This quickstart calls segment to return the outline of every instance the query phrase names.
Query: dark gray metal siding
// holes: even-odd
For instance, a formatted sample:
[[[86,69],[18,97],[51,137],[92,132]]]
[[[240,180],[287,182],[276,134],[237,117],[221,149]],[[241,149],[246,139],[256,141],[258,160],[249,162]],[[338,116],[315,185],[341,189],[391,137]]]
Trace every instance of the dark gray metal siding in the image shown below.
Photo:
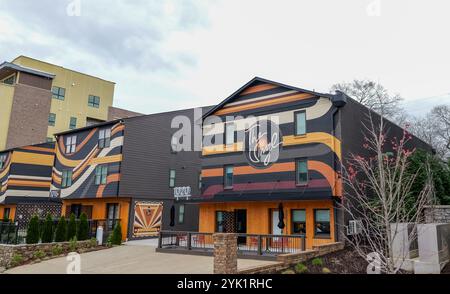
[[[177,111],[125,119],[125,136],[123,150],[123,157],[119,193],[120,197],[130,197],[134,200],[147,200],[164,201],[163,222],[163,228],[168,229],[170,207],[174,201],[173,188],[169,188],[169,169],[176,169],[176,177],[175,186],[191,186],[193,195],[199,195],[198,180],[201,169],[200,162],[200,152],[189,152],[185,151],[174,153],[171,149],[171,137],[177,130],[171,128],[172,118],[178,115],[184,115],[190,118],[192,123],[194,120],[194,109]],[[196,206],[188,205],[186,209],[185,224],[176,226],[171,229],[198,230],[198,210]],[[133,209],[129,220],[133,221]]]

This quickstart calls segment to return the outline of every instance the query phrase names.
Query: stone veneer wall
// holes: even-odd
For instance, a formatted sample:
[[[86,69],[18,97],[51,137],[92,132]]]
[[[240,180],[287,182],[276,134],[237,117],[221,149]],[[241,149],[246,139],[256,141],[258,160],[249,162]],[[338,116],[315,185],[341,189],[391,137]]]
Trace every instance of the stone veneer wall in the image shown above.
[[[213,235],[214,245],[214,274],[233,274],[237,272],[237,235],[229,233],[217,233]]]
[[[428,223],[450,223],[450,205],[437,205],[435,206],[429,206],[425,207],[424,213],[425,215],[425,222]]]
[[[57,243],[28,244],[18,245],[10,245],[0,244],[0,267],[8,268],[15,265],[13,263],[14,256],[20,255],[22,258],[22,262],[26,262],[35,259],[35,254],[37,251],[41,251],[47,256],[53,256],[53,249],[58,246],[62,249],[62,253],[70,252],[70,242],[59,242]],[[97,247],[96,242],[95,244],[90,240],[85,241],[78,241],[76,247],[77,251],[89,251],[87,250]]]

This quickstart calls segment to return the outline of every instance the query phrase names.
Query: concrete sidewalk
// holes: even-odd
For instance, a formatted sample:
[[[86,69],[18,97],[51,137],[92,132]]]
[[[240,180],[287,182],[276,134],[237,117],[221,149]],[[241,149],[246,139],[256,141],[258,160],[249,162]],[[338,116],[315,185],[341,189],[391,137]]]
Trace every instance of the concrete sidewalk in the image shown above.
[[[202,256],[175,254],[157,253],[154,246],[143,245],[136,242],[131,244],[98,251],[81,254],[81,273],[84,274],[209,274],[213,273],[213,258],[210,256]],[[65,274],[67,265],[69,264],[65,257],[61,257],[34,264],[13,268],[5,272],[7,274]],[[238,259],[238,268],[243,269],[256,266],[270,264],[274,262],[266,261],[243,259]]]

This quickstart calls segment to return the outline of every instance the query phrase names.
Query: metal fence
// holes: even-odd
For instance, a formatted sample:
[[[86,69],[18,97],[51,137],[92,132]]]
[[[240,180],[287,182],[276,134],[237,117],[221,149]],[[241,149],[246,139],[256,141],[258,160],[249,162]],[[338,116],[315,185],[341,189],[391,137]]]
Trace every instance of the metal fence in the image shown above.
[[[306,250],[306,237],[303,235],[270,235],[248,234],[241,234],[237,233],[237,241],[238,253],[242,255],[274,256],[281,254],[300,252]],[[197,251],[212,252],[214,248],[213,233],[186,232],[174,231],[161,231],[159,235],[158,248],[178,250]]]

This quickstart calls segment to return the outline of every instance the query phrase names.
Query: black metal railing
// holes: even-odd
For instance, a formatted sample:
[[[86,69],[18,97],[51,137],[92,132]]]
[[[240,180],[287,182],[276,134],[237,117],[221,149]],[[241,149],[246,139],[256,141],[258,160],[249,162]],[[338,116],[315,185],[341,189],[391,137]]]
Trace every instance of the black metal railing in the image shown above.
[[[238,254],[245,255],[276,256],[274,255],[300,252],[306,250],[306,239],[305,235],[275,235],[253,234],[243,234],[237,233],[237,242]],[[186,232],[176,231],[162,231],[159,233],[158,248],[171,249],[177,250],[210,251],[212,252],[214,247],[213,233]]]

